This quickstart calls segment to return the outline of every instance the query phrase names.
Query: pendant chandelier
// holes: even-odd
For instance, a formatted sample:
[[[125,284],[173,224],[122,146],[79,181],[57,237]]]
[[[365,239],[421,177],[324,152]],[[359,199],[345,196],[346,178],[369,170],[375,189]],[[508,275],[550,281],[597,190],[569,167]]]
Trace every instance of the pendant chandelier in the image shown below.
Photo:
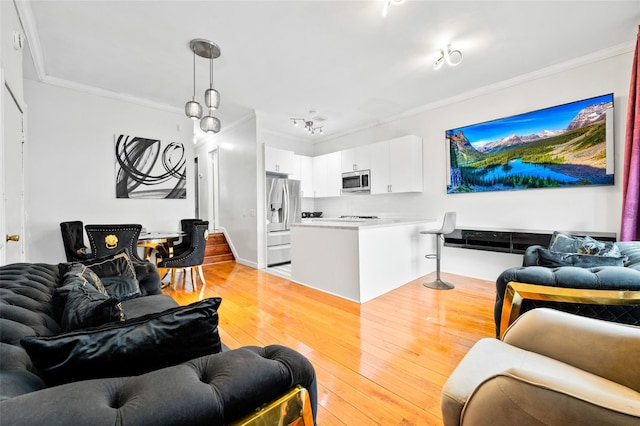
[[[219,46],[213,42],[205,39],[192,39],[189,45],[193,53],[193,94],[192,99],[185,104],[185,112],[188,117],[194,120],[200,120],[200,127],[204,132],[211,133],[218,133],[221,127],[220,120],[213,116],[214,111],[218,109],[220,102],[220,95],[218,91],[213,88],[213,59],[218,58],[221,54]],[[210,72],[209,87],[205,92],[204,97],[207,110],[207,115],[203,115],[203,108],[196,100],[195,63],[196,59],[196,55],[205,58],[209,59],[209,70]]]

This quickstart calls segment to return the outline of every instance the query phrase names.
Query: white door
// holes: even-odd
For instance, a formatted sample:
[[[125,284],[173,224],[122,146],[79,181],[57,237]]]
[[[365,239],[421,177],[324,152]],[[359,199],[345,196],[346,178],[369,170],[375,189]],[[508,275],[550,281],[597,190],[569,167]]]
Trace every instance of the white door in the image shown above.
[[[6,264],[24,261],[25,255],[24,230],[25,232],[23,154],[24,138],[23,111],[7,87],[3,83],[3,93],[2,104],[3,142],[4,154],[2,160],[3,170],[0,187],[3,189],[2,208],[4,220],[2,224],[3,228],[1,235],[2,241],[0,248],[0,262]]]

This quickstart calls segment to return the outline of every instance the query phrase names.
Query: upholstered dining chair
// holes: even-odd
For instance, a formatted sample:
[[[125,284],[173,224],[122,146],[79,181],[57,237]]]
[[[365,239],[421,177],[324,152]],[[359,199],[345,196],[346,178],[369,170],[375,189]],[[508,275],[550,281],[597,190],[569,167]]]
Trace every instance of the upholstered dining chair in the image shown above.
[[[85,244],[84,239],[83,221],[68,221],[60,223],[61,234],[66,256],[68,262],[81,261],[86,260],[92,257],[92,254],[88,253],[88,248]]]
[[[183,235],[181,239],[180,243],[173,245],[173,256],[177,256],[191,248],[191,237],[192,229],[197,223],[206,222],[208,225],[208,221],[204,221],[200,219],[181,219],[180,224]],[[169,255],[166,250],[162,247],[158,247],[158,251],[161,257],[165,259],[169,257]]]
[[[92,254],[97,257],[102,257],[112,255],[123,249],[127,249],[130,257],[133,262],[141,263],[145,261],[138,256],[137,247],[138,238],[142,228],[141,224],[106,224],[104,225],[86,225],[85,227],[89,240]]]
[[[190,233],[190,246],[187,250],[173,256],[163,260],[158,263],[158,268],[166,268],[170,270],[170,281],[169,285],[174,288],[175,279],[177,270],[181,269],[185,274],[185,282],[186,280],[186,272],[188,269],[190,273],[191,283],[194,290],[197,290],[197,284],[196,269],[204,288],[206,284],[202,268],[208,234],[208,221],[198,221],[192,227]]]

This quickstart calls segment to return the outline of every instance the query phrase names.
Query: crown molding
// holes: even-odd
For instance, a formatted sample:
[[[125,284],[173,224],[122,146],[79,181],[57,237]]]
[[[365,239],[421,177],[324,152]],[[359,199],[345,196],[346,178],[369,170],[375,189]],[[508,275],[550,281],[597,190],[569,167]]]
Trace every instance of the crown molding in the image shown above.
[[[311,143],[315,144],[329,141],[368,129],[449,105],[524,83],[620,55],[632,52],[635,46],[635,39],[624,43],[529,73],[496,83],[485,86],[444,99],[423,105],[383,119],[376,120],[349,130],[322,136]],[[39,36],[30,4],[30,0],[14,0],[15,5],[29,44],[31,55],[38,78],[40,82],[104,97],[110,98],[174,113],[182,113],[182,109],[171,105],[156,102],[125,94],[102,89],[54,77],[47,75]],[[249,118],[256,116],[255,111],[224,127],[227,130],[241,124]]]
[[[223,126],[221,128],[220,132],[213,134],[207,134],[200,130],[196,120],[194,122],[194,143],[196,147],[203,145],[211,141],[215,141],[216,138],[220,137],[251,120],[256,118],[255,110],[251,110],[250,112],[243,116],[241,118]]]
[[[30,0],[13,0],[24,31],[29,44],[29,49],[36,73],[39,81],[43,81],[47,75],[43,57],[39,34],[37,28],[30,4]]]
[[[329,141],[375,127],[432,110],[457,103],[521,84],[597,62],[628,53],[633,52],[635,45],[635,39],[624,43],[567,61],[541,69],[493,84],[488,85],[444,99],[426,104],[420,106],[386,118],[373,121],[353,129],[328,135],[315,143],[320,143]]]
[[[122,93],[107,90],[51,76],[47,74],[42,48],[39,35],[29,0],[14,0],[15,5],[29,44],[29,49],[38,80],[43,83],[74,90],[90,94],[122,101],[174,113],[182,113],[182,109],[177,107]]]

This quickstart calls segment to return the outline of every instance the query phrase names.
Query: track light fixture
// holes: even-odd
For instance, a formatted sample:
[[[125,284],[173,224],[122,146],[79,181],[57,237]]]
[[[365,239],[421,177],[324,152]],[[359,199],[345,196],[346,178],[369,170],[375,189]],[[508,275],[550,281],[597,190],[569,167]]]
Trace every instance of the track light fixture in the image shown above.
[[[309,134],[314,135],[317,131],[319,134],[323,134],[323,126],[314,127],[314,125],[313,121],[302,118],[291,118],[292,122],[294,126],[297,126],[299,122],[303,124],[305,129],[306,130],[307,130]]]
[[[185,112],[188,117],[194,120],[200,119],[200,128],[207,133],[218,133],[221,127],[220,120],[213,116],[213,112],[219,107],[220,101],[220,95],[218,91],[213,88],[213,59],[218,58],[221,54],[219,46],[213,42],[203,39],[192,39],[189,44],[190,48],[193,52],[194,87],[192,100],[187,102],[185,106]],[[203,107],[196,101],[195,90],[195,59],[196,55],[210,60],[209,66],[210,70],[209,88],[205,92],[204,96],[205,100],[205,104],[208,109],[207,115],[203,116]]]
[[[463,53],[459,50],[451,50],[451,44],[448,44],[446,48],[440,48],[441,55],[434,64],[434,69],[437,70],[442,67],[445,62],[451,66],[457,66],[462,62],[463,58]]]

